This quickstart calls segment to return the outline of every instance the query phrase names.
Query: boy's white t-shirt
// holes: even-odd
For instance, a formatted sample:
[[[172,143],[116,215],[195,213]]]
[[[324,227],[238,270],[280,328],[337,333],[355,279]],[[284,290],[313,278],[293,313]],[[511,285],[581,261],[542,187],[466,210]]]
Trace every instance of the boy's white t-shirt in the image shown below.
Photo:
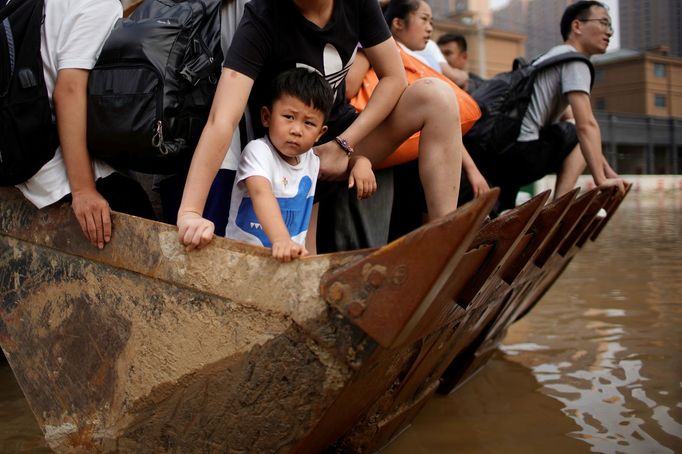
[[[58,71],[62,69],[73,68],[89,70],[93,68],[101,50],[115,23],[122,15],[121,3],[117,0],[45,0],[44,21],[41,31],[41,49],[44,77],[51,103]],[[59,147],[53,158],[48,162],[31,178],[25,182],[16,186],[36,207],[41,208],[58,201],[71,192],[68,181],[65,164]],[[92,165],[95,179],[110,175],[114,170],[105,163],[93,161]]]
[[[278,202],[283,219],[293,240],[304,246],[312,209],[313,200],[320,163],[319,158],[310,150],[298,156],[300,162],[296,165],[288,164],[277,152],[268,138],[264,137],[249,142],[242,152],[232,192],[229,219],[226,231],[227,238],[267,247],[271,247],[271,243],[267,237],[256,215],[244,181],[250,176],[260,176],[269,180],[272,186],[272,191]]]

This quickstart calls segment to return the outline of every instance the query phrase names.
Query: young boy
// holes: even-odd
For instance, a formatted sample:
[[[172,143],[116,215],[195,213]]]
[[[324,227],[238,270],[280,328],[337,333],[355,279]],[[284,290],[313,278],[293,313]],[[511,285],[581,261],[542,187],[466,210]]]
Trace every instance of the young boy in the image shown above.
[[[314,194],[319,167],[319,158],[312,152],[312,147],[328,129],[324,124],[333,102],[333,92],[323,77],[317,73],[303,68],[298,68],[283,72],[274,80],[270,105],[261,108],[261,122],[268,131],[265,137],[251,141],[242,152],[233,189],[229,219],[226,234],[227,238],[272,248],[272,256],[281,262],[308,255],[305,243],[312,212]],[[349,166],[350,170],[349,187],[356,187],[358,198],[368,198],[376,189],[376,182],[368,158],[352,156]],[[315,239],[311,238],[308,244],[314,244]]]

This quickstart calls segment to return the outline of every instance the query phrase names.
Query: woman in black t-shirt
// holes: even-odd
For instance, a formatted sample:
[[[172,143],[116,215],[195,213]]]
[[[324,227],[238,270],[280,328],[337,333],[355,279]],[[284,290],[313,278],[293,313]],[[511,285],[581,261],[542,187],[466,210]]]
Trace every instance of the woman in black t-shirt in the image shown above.
[[[338,179],[344,176],[353,151],[370,159],[374,163],[380,162],[414,132],[421,131],[419,167],[430,219],[438,218],[456,209],[463,147],[460,130],[451,126],[459,123],[459,110],[451,108],[458,103],[453,91],[441,81],[434,79],[423,79],[408,87],[401,60],[376,0],[253,0],[245,6],[244,15],[228,52],[209,118],[198,145],[191,165],[178,215],[179,239],[189,250],[206,245],[213,236],[213,224],[201,216],[209,188],[223,160],[233,133],[249,100],[252,108],[257,109],[266,104],[266,94],[271,79],[281,71],[293,67],[308,67],[322,73],[335,91],[335,102],[328,124],[327,142],[315,148],[321,159],[321,178]],[[381,80],[364,111],[358,116],[346,101],[344,80],[353,59],[359,42]]]

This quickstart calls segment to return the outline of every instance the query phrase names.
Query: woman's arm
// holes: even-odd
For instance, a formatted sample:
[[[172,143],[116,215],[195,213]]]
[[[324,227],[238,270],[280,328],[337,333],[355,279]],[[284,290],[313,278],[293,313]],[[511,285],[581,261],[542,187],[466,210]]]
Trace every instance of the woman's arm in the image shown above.
[[[202,247],[212,240],[214,227],[213,223],[203,218],[202,215],[209,190],[228,149],[234,131],[237,127],[245,109],[254,80],[236,71],[229,69],[223,69],[217,88],[207,123],[202,133],[191,163],[177,219],[179,240],[189,250]]]
[[[364,49],[365,55],[379,78],[379,82],[363,111],[342,135],[352,146],[356,145],[381,123],[392,111],[407,85],[407,79],[397,47],[392,37],[375,46]]]
[[[352,147],[356,145],[380,124],[392,111],[407,86],[407,80],[399,53],[394,38],[390,38],[377,45],[364,49],[367,58],[380,80],[365,108],[356,119],[341,135]],[[315,148],[316,153],[321,157],[320,177],[324,179],[339,179],[343,177],[348,169],[348,159],[334,140]],[[385,157],[367,156],[373,163]]]

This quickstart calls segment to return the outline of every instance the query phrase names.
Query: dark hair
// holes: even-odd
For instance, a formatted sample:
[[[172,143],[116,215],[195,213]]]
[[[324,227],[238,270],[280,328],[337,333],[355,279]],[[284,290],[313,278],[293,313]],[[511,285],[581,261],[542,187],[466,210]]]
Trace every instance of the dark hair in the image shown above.
[[[589,18],[590,10],[594,5],[601,8],[608,9],[606,5],[599,1],[586,1],[582,0],[572,4],[567,7],[564,12],[561,19],[560,25],[561,35],[565,42],[568,38],[572,28],[572,24],[575,19],[584,20]]]
[[[390,0],[384,7],[384,17],[389,27],[389,29],[394,18],[396,18],[407,21],[411,13],[418,10],[421,5],[421,0]]]
[[[453,34],[445,34],[440,37],[437,41],[438,46],[443,45],[451,42],[455,42],[458,46],[462,52],[467,51],[467,43],[466,39],[463,35],[459,34]]]
[[[334,96],[331,88],[325,78],[315,71],[304,68],[295,68],[284,71],[277,76],[272,83],[270,97],[270,107],[278,99],[285,95],[289,95],[296,98],[322,112],[326,121],[334,101]]]

